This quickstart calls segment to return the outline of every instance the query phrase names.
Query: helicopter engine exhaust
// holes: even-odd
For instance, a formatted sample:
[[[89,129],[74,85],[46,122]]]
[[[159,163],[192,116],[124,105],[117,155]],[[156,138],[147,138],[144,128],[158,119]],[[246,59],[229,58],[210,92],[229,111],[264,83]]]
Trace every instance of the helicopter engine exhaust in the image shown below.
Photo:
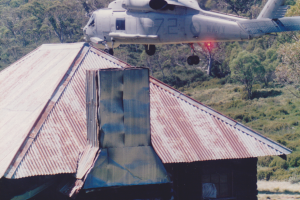
[[[170,5],[164,0],[125,0],[122,2],[122,6],[124,9],[133,10],[151,11],[156,10],[168,10],[166,9],[174,10],[175,6],[174,5]]]
[[[168,4],[165,0],[150,0],[149,5],[152,9],[157,10],[162,10],[167,8]]]

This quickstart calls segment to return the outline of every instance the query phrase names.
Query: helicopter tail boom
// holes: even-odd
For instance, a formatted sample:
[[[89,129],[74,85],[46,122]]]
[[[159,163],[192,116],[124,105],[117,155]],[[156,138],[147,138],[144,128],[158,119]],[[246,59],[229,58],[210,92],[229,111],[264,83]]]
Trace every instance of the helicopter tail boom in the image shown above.
[[[252,35],[261,35],[273,33],[278,32],[295,31],[299,31],[300,29],[300,17],[283,17],[285,18],[273,19],[264,19],[248,20],[237,22],[246,32]]]

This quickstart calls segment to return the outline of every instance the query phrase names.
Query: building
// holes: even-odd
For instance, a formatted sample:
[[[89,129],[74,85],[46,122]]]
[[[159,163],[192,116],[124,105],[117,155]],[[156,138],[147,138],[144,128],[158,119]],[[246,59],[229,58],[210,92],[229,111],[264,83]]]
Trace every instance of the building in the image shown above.
[[[91,199],[99,197],[114,199],[149,199],[153,198],[168,199],[192,199],[213,196],[217,190],[217,198],[236,199],[256,199],[256,169],[257,157],[276,155],[284,157],[292,151],[234,120],[185,95],[165,84],[151,77],[149,78],[150,104],[150,116],[151,141],[149,145],[154,151],[162,165],[161,171],[169,176],[161,182],[129,184],[112,184],[105,187],[92,186],[87,188],[85,183],[101,156],[102,148],[99,144],[99,132],[92,119],[98,118],[95,110],[98,104],[86,94],[95,95],[96,89],[88,90],[86,82],[92,72],[113,68],[125,70],[131,66],[115,58],[84,43],[73,44],[49,44],[43,45],[0,72],[0,169],[1,181],[0,194],[7,199],[50,198],[66,199],[71,196],[77,199]],[[90,85],[96,84],[94,78]]]

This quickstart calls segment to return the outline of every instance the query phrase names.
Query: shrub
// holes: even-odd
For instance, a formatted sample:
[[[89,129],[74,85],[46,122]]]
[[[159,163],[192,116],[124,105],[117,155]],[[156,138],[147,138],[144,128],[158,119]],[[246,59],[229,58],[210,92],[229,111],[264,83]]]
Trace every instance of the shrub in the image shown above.
[[[273,167],[273,172],[270,178],[271,180],[286,181],[289,179],[290,175],[287,170],[280,168],[275,167],[274,169]]]
[[[283,139],[284,138],[291,141],[295,141],[296,139],[300,139],[300,133],[296,133],[292,134],[293,133],[290,133],[283,135]]]
[[[266,132],[271,132],[283,130],[288,128],[289,127],[287,123],[282,123],[275,121],[274,121],[271,123],[266,125],[265,124],[263,129],[265,133]]]
[[[276,111],[277,114],[281,114],[288,115],[289,114],[287,110],[283,108],[278,108]]]
[[[290,143],[289,143],[286,145],[287,147],[288,148],[294,151],[295,151],[300,144],[297,142],[296,143],[294,142]]]
[[[239,87],[236,87],[232,90],[235,92],[240,92],[244,90]]]
[[[298,126],[299,125],[299,121],[295,121],[297,120],[293,121],[290,123],[292,126]]]
[[[285,140],[279,139],[275,141],[277,141],[277,142],[285,146],[287,145],[287,142]]]
[[[293,152],[292,154],[288,155],[288,159],[287,160],[290,167],[296,167],[300,166],[300,152]]]
[[[270,180],[270,178],[273,174],[273,170],[271,169],[260,169],[262,170],[258,170],[257,175],[257,179],[260,180],[268,180],[266,181]]]
[[[273,157],[269,156],[265,156],[263,157],[259,157],[258,160],[258,165],[264,167],[268,167],[272,161],[273,159]]]
[[[288,163],[284,160],[279,157],[275,157],[270,164],[269,167],[276,167],[282,169],[287,169],[288,167]]]
[[[218,84],[225,85],[227,83],[227,79],[228,79],[226,76],[225,78],[221,78],[218,82]]]
[[[249,113],[245,112],[241,113],[239,113],[234,115],[233,118],[238,121],[243,121],[247,123],[251,121],[255,118],[257,118],[257,116],[251,115]]]
[[[257,98],[265,98],[278,96],[282,94],[282,92],[280,91],[275,90],[271,90],[269,91],[254,91],[252,94],[252,99]]]
[[[243,102],[240,100],[234,100],[229,102],[228,102],[225,107],[225,108],[229,109],[230,108],[239,108],[237,107],[243,106]]]
[[[300,176],[299,175],[297,176],[298,175],[293,175],[293,176],[289,178],[289,182],[292,184],[295,184],[300,182]]]

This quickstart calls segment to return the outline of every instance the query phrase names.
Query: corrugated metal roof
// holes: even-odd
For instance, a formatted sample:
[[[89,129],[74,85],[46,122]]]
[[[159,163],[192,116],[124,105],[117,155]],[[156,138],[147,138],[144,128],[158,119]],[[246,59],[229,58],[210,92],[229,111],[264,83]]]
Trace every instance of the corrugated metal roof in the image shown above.
[[[164,163],[189,162],[210,160],[227,159],[246,158],[262,156],[289,154],[290,150],[261,135],[233,120],[229,119],[206,106],[180,93],[156,80],[152,79],[150,86],[151,124],[151,133],[152,145]]]
[[[76,44],[48,45],[43,45],[31,53],[9,67],[0,72],[0,78],[0,148],[0,177],[2,177],[14,157],[30,131],[34,125],[34,124],[48,102],[56,88],[61,81],[83,45],[83,43],[78,43]]]
[[[106,68],[113,65],[114,68],[120,68],[120,66],[110,61],[108,55],[101,53],[104,56],[99,56],[93,48],[85,47],[77,57],[75,66],[65,70],[65,74],[68,70],[67,76],[58,91],[54,93],[52,98],[45,110],[45,117],[41,118],[40,126],[34,135],[32,132],[24,144],[21,152],[10,167],[5,176],[9,178],[19,178],[38,175],[47,175],[63,173],[76,173],[78,161],[80,155],[86,147],[87,136],[86,117],[86,96],[85,91],[86,69],[99,69]],[[96,154],[97,150],[90,149],[88,150]]]
[[[1,94],[10,93],[0,97],[0,150],[4,150],[0,157],[0,162],[2,173],[8,166],[14,155],[16,156],[6,173],[7,178],[18,178],[30,176],[63,173],[76,173],[78,160],[84,149],[87,149],[85,80],[87,69],[98,69],[128,67],[129,65],[107,54],[92,47],[85,47],[81,44],[68,44],[44,45],[33,52],[17,63],[9,67],[0,73]],[[192,99],[153,78],[150,78],[151,130],[152,145],[157,153],[164,163],[183,162],[189,162],[220,159],[243,158],[272,155],[290,154],[290,150],[231,119]],[[22,120],[13,121],[13,117],[5,118],[2,110],[9,113],[11,107],[15,116],[20,112],[23,116]],[[11,129],[7,127],[3,128],[3,124],[11,119]],[[5,148],[10,148],[14,145],[14,152],[5,151]],[[10,129],[14,134],[6,136]],[[42,105],[36,108],[40,100]],[[6,166],[2,164],[3,160],[6,161]],[[75,63],[71,65],[76,55]],[[26,87],[21,84],[26,81]],[[26,139],[21,148],[20,147],[24,139]],[[36,126],[32,124],[37,120]],[[24,123],[19,127],[20,121]],[[24,102],[23,106],[18,105]],[[11,87],[14,92],[10,92]]]

